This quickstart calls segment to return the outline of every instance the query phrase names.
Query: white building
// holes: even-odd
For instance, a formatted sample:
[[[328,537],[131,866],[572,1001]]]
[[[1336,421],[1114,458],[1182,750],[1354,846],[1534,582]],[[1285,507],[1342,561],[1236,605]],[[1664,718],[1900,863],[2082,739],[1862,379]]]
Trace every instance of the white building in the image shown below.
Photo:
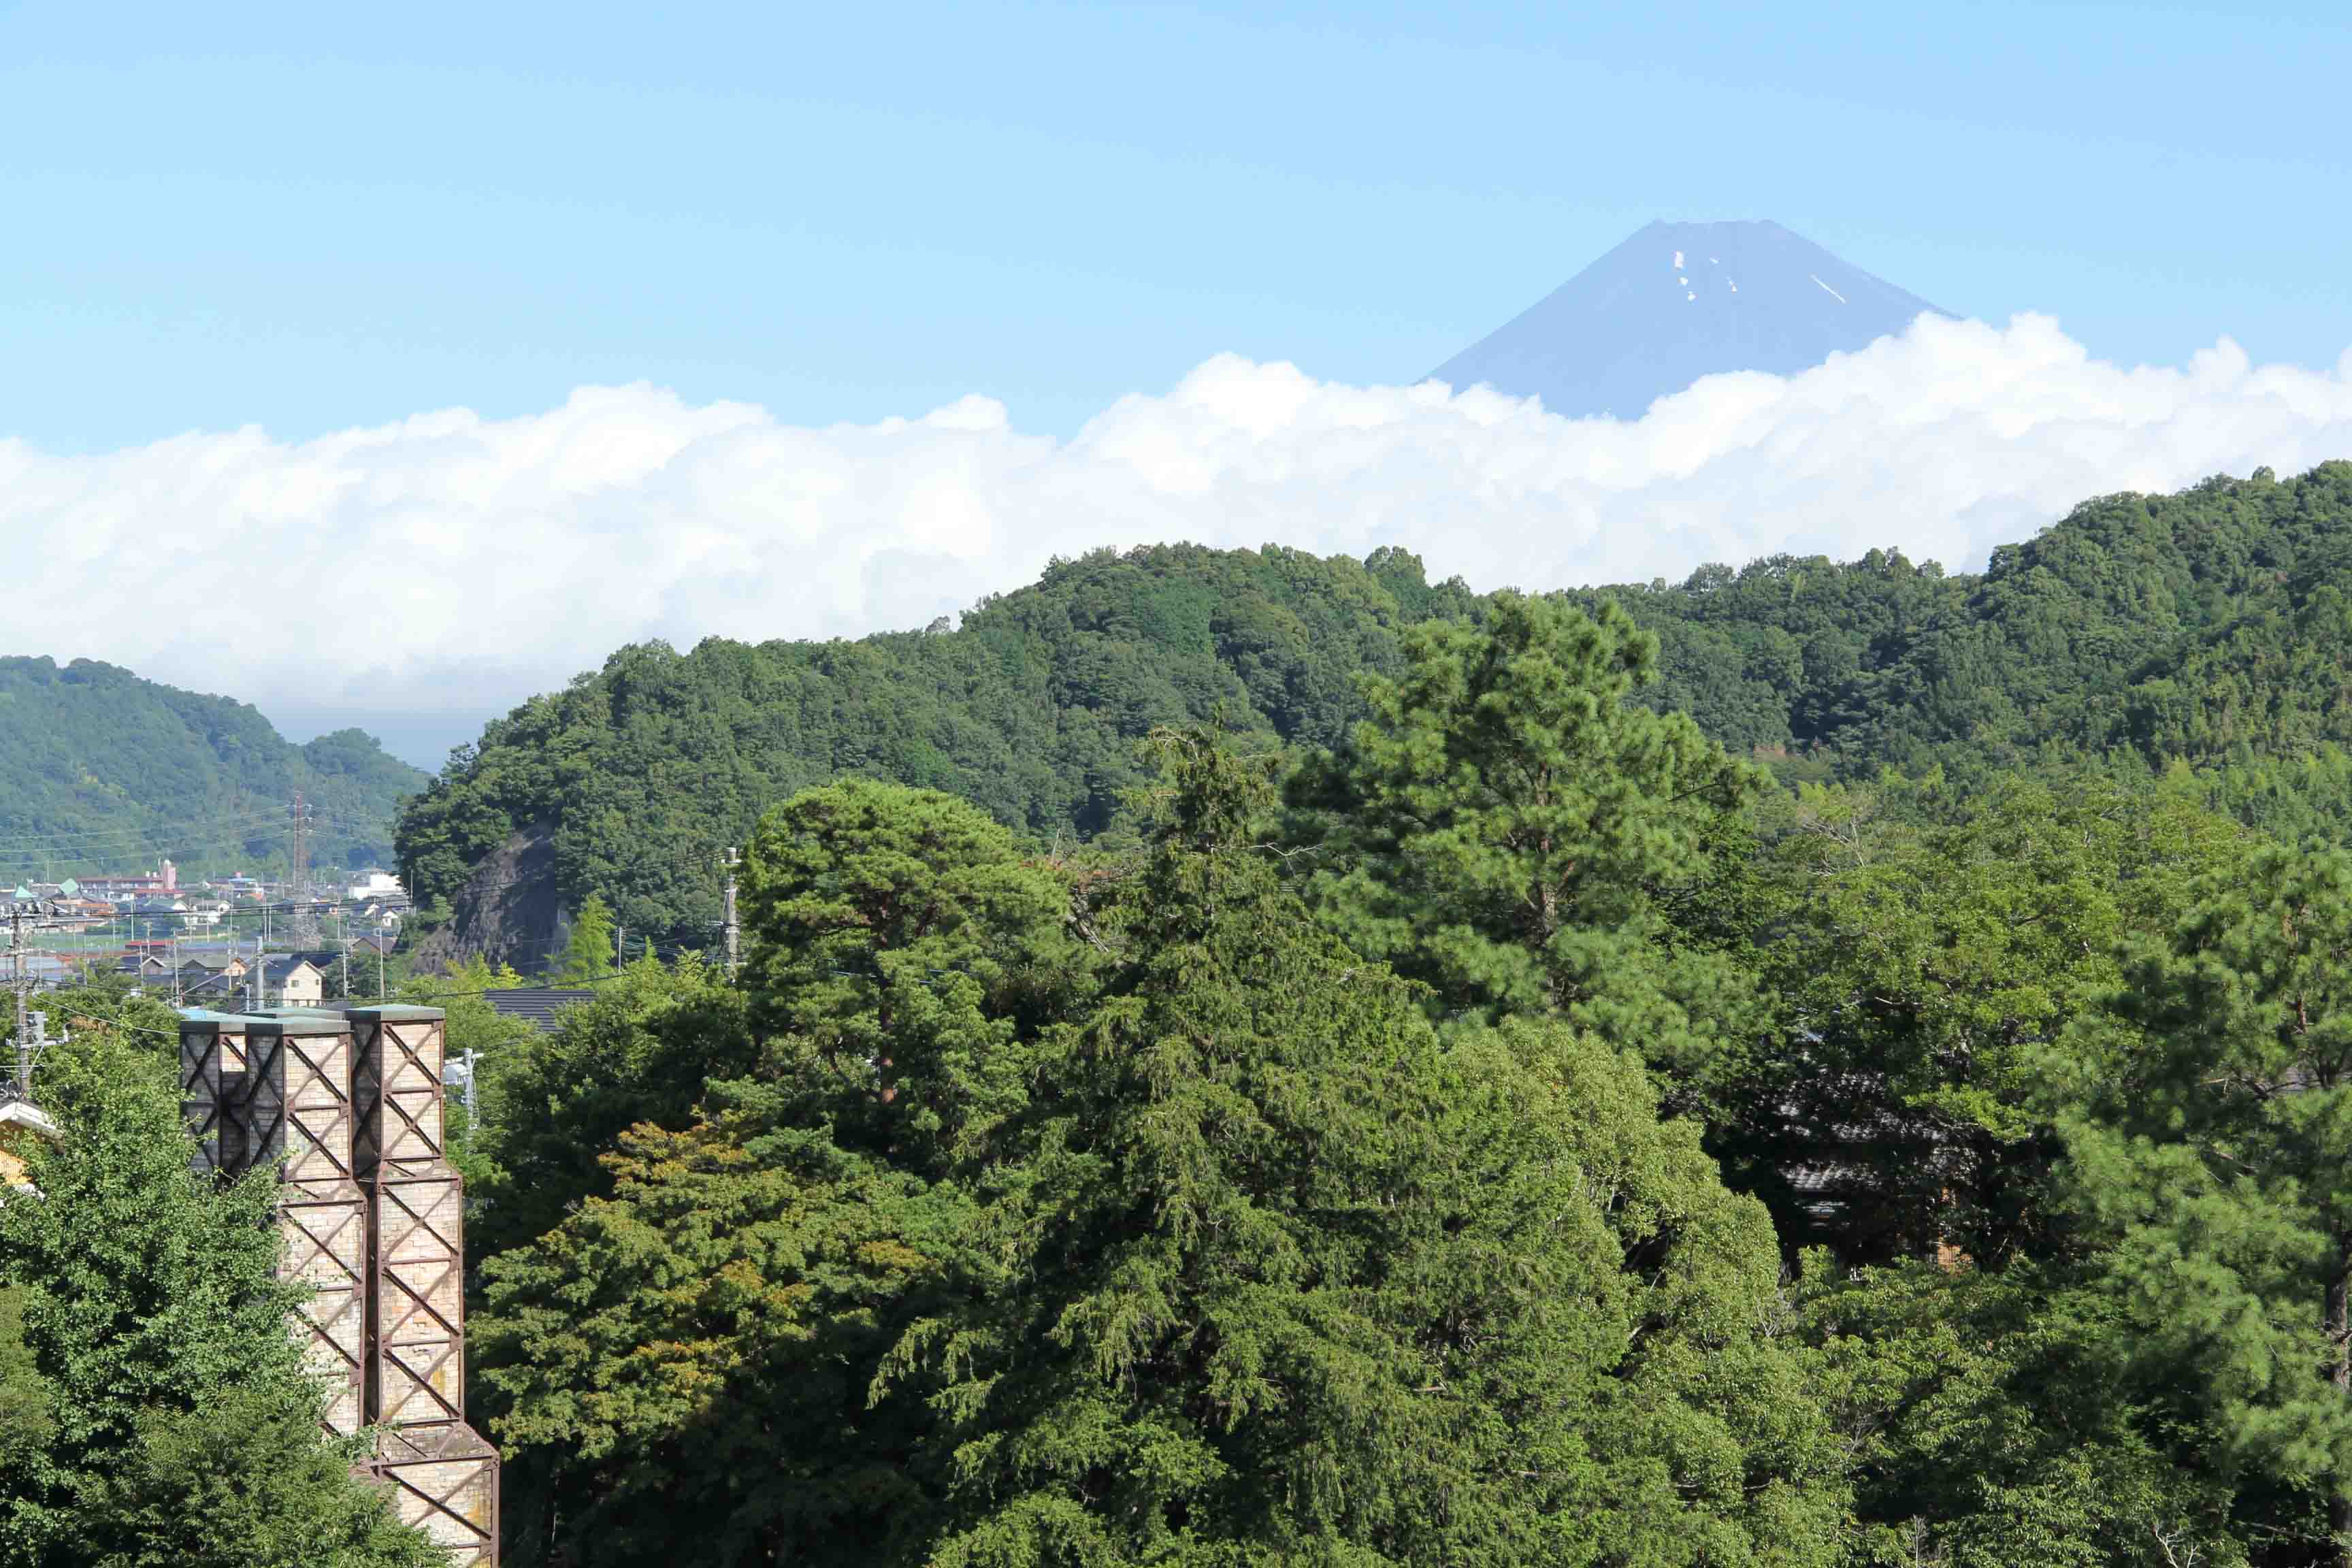
[[[362,903],[387,899],[404,899],[406,895],[397,878],[380,869],[373,869],[363,874],[362,880],[351,886],[345,895],[349,901]]]

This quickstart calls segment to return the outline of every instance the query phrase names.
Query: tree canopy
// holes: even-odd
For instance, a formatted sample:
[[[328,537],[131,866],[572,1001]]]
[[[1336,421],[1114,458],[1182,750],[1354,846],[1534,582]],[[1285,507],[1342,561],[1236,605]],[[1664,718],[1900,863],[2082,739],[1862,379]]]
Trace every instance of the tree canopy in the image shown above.
[[[0,1562],[51,1568],[193,1564],[202,1568],[424,1568],[437,1559],[423,1538],[395,1523],[382,1496],[350,1475],[358,1450],[320,1436],[321,1393],[302,1371],[288,1322],[297,1289],[275,1278],[279,1236],[268,1218],[272,1180],[266,1173],[223,1189],[193,1176],[169,1056],[102,1024],[86,1022],[44,1060],[41,1094],[63,1137],[33,1152],[30,1190],[13,1193],[0,1208],[0,1433],[10,1460],[0,1471]]]

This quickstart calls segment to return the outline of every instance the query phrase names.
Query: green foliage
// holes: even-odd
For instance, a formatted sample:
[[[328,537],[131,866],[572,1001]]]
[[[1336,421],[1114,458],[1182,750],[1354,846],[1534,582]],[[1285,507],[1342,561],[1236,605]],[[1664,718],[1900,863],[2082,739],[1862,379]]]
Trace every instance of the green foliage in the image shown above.
[[[247,1384],[226,1387],[194,1409],[159,1408],[144,1412],[121,1464],[96,1479],[86,1511],[102,1521],[80,1544],[104,1568],[440,1568],[446,1557],[394,1520],[378,1493],[352,1480],[349,1454],[321,1442],[314,1411],[275,1390]]]
[[[1094,979],[1035,989],[1022,975],[1080,964],[1052,916],[1064,884],[971,813],[921,794],[859,784],[788,805],[759,856],[754,1008],[790,1041],[745,1082],[713,1086],[693,1125],[626,1133],[608,1197],[592,1197],[541,1240],[495,1262],[484,1333],[499,1361],[505,1440],[561,1459],[563,1508],[539,1508],[523,1549],[615,1564],[660,1552],[713,1564],[797,1557],[881,1563],[1834,1562],[1843,1506],[1838,1452],[1809,1400],[1803,1362],[1779,1336],[1778,1257],[1763,1210],[1721,1188],[1689,1124],[1660,1121],[1640,1063],[1567,1026],[1512,1025],[1441,1040],[1411,985],[1323,935],[1239,824],[1266,809],[1267,775],[1195,736],[1162,747],[1172,771],[1152,849],[1092,880],[1077,900]]]
[[[178,1015],[163,1001],[145,991],[127,975],[100,973],[82,983],[41,993],[30,999],[32,1007],[47,1016],[48,1035],[53,1039],[95,1025],[121,1031],[134,1044],[152,1043],[162,1055],[176,1048],[166,1041],[175,1040]],[[0,1006],[0,1041],[13,1041],[15,1033],[13,1007]]]
[[[313,866],[361,868],[388,859],[397,803],[426,782],[427,775],[383,752],[373,739],[357,731],[338,731],[298,747],[281,739],[263,716],[247,705],[161,686],[109,665],[81,659],[61,667],[46,658],[0,658],[0,839],[12,847],[0,855],[0,883],[133,868],[128,856],[93,862],[77,844],[163,844],[186,871],[284,868],[289,849],[290,802],[299,789],[314,815]]]
[[[591,891],[574,916],[566,945],[550,978],[558,986],[591,985],[615,974],[619,960],[616,931],[611,911],[600,895]]]
[[[1778,556],[1739,571],[1706,566],[1678,587],[1578,595],[1587,602],[1609,593],[1663,639],[1664,678],[1649,700],[1686,711],[1734,749],[1814,754],[1848,777],[1868,777],[1887,765],[1919,774],[1938,764],[1963,780],[2053,757],[2220,763],[2297,755],[2319,741],[2352,742],[2352,714],[2339,698],[2347,651],[2340,584],[2352,546],[2352,463],[2330,462],[2292,480],[2217,479],[2174,496],[2114,495],[2089,501],[2032,541],[1995,549],[1982,576],[1949,576],[1878,551],[1852,564]]]
[[[2311,1542],[2352,1542],[2352,1144],[2343,1132],[2352,1110],[2352,857],[2317,847],[2302,852],[2268,848],[2235,874],[2218,878],[2166,941],[2140,945],[2106,1009],[2070,1035],[2061,1099],[2074,1194],[2108,1244],[2104,1264],[2138,1358],[2172,1380],[2214,1463],[2273,1478],[2305,1511],[2264,1525]]]
[[[780,1058],[767,1070],[815,1094],[796,1116],[829,1123],[838,1143],[881,1155],[896,1167],[935,1177],[983,1153],[987,1136],[1023,1104],[1032,1064],[1015,1044],[1068,1008],[1086,970],[1067,924],[1071,890],[1057,871],[1027,857],[1012,835],[973,806],[943,795],[856,780],[802,794],[771,815],[751,842],[743,885],[753,1017]]]
[[[26,1339],[24,1320],[26,1291],[21,1285],[0,1286],[0,1474],[11,1473],[37,1460],[56,1436],[55,1389],[41,1373],[32,1348]]]
[[[957,630],[825,644],[707,642],[684,657],[656,645],[620,650],[601,669],[491,725],[403,815],[399,853],[413,892],[443,909],[476,865],[519,833],[548,835],[562,908],[601,891],[630,930],[700,942],[717,917],[718,859],[775,800],[827,779],[857,774],[946,791],[1040,838],[1098,837],[1138,777],[1130,748],[1153,724],[1208,721],[1301,750],[1338,748],[1366,712],[1352,683],[1359,669],[1396,677],[1404,629],[1430,621],[1482,619],[1493,605],[1455,583],[1430,585],[1412,555],[1387,549],[1359,563],[1285,551],[1215,552],[1182,545],[1056,562],[1036,584],[977,605]],[[1971,784],[2009,768],[2057,761],[2143,775],[2178,759],[2203,767],[2293,771],[2315,745],[2352,745],[2352,709],[2341,700],[2352,649],[2340,584],[2352,546],[2352,463],[2328,463],[2296,479],[2213,480],[2177,495],[2100,497],[2029,542],[1996,550],[1983,575],[1952,574],[1882,550],[1848,563],[1787,556],[1696,570],[1682,584],[1580,590],[1556,596],[1592,616],[1612,602],[1657,639],[1654,679],[1629,695],[1659,712],[1683,712],[1735,755],[1762,758],[1792,782],[1873,779],[1885,767]],[[2352,821],[2342,764],[2320,810],[2327,824]]]
[[[2170,1568],[2191,1563],[2223,1568],[2248,1563],[2230,1485],[2206,1464],[2193,1435],[2179,1429],[2164,1380],[2133,1365],[2132,1342],[2113,1296],[2074,1271],[2024,1265],[1998,1273],[1916,1266],[1835,1277],[1819,1255],[1808,1259],[1803,1330],[1819,1352],[1816,1378],[1833,1422],[1853,1452],[1855,1496],[1852,1561],[1893,1568],[1933,1562],[1957,1568],[2074,1568],[2086,1563]]]
[[[1483,624],[1433,623],[1408,634],[1404,674],[1365,683],[1371,713],[1343,752],[1318,754],[1297,781],[1292,795],[1309,814],[1300,831],[1312,847],[1307,887],[1319,913],[1356,949],[1429,984],[1440,1008],[1485,1016],[1552,1009],[1638,1050],[1678,1079],[1699,1078],[1753,1014],[1737,973],[1720,954],[1675,929],[1671,908],[1713,871],[1709,852],[1733,832],[1759,782],[1680,714],[1656,714],[1628,700],[1652,675],[1655,643],[1606,603],[1592,618],[1553,602],[1499,595]]]
[[[980,1281],[1001,1277],[978,1249],[977,1211],[956,1190],[931,1190],[804,1129],[776,1125],[768,1096],[715,1091],[710,1116],[679,1131],[643,1122],[624,1134],[605,1163],[612,1195],[591,1197],[534,1243],[488,1261],[488,1309],[474,1321],[481,1379],[493,1394],[491,1426],[518,1452],[504,1479],[509,1551],[520,1562],[563,1561],[597,1568],[663,1559],[718,1564],[773,1561],[908,1562],[929,1521],[919,1475],[940,1465],[922,1445],[936,1422],[918,1398],[884,1396],[872,1383],[894,1343],[918,1322],[969,1303]]]
[[[2198,879],[2235,862],[2245,837],[2208,809],[2186,775],[2160,782],[2019,775],[1962,792],[1943,780],[1810,787],[1769,809],[1759,917],[1771,934],[1756,948],[1764,989],[1778,1002],[1782,1047],[1757,1054],[1714,1131],[1714,1143],[1747,1187],[1768,1197],[1791,1246],[1824,1240],[1850,1261],[1931,1254],[1941,1244],[1991,1261],[2050,1243],[2046,1177],[2057,1150],[2044,1089],[2047,1047],[2117,984],[2122,942],[2167,931],[2192,899]],[[1807,1172],[1826,1176],[1834,1213],[1820,1212],[1823,1192],[1793,1184]]]
[[[375,1568],[434,1562],[422,1539],[394,1525],[380,1496],[349,1477],[351,1458],[319,1436],[320,1393],[301,1370],[287,1322],[296,1289],[274,1278],[278,1246],[266,1175],[221,1190],[191,1175],[170,1058],[90,1026],[45,1062],[42,1098],[64,1133],[62,1144],[37,1152],[29,1173],[38,1193],[12,1194],[0,1210],[0,1282],[16,1296],[25,1356],[8,1355],[7,1385],[19,1409],[45,1396],[47,1431],[0,1476],[0,1562],[48,1565],[226,1563]]]
[[[486,1261],[476,1405],[508,1443],[511,1562],[1506,1563],[2291,1565],[2352,1558],[2352,1184],[2345,1170],[2352,857],[2262,845],[2338,838],[2352,817],[2352,615],[2344,605],[2352,464],[2309,473],[2098,500],[1969,577],[1877,552],[1849,564],[1784,557],[1646,589],[1478,599],[1394,551],[1355,563],[1182,548],[1088,556],[939,632],[847,644],[636,649],[493,727],[404,822],[412,885],[441,903],[491,849],[543,840],[563,908],[603,895],[631,931],[707,942],[723,846],[749,843],[743,986],[694,965],[633,964],[551,1036],[503,1047],[487,1070],[473,1229]],[[12,1380],[0,1378],[34,1418],[63,1386]],[[1785,1300],[1781,1266],[1817,1240],[1801,1289]],[[1156,786],[1132,743],[1161,727]]]
[[[640,1123],[680,1127],[688,1124],[709,1079],[731,1079],[750,1070],[756,1058],[742,994],[727,985],[719,971],[689,955],[672,966],[639,959],[582,1005],[564,1010],[550,1034],[516,1030],[488,1048],[479,1065],[480,1131],[468,1148],[469,1179],[478,1209],[468,1220],[469,1247],[477,1258],[490,1257],[544,1234],[581,1200],[610,1191],[610,1176],[599,1161],[625,1131]]]
[[[986,1480],[932,1560],[947,1562],[1833,1562],[1842,1502],[1835,1454],[1808,1414],[1799,1368],[1770,1342],[1778,1259],[1762,1210],[1722,1192],[1688,1125],[1661,1125],[1640,1064],[1558,1024],[1438,1039],[1409,986],[1317,932],[1244,828],[1256,811],[1246,770],[1195,736],[1173,749],[1174,800],[1146,864],[1111,915],[1125,958],[1095,1016],[1069,1034],[1039,1144],[1038,1196],[1058,1221],[1013,1308],[1017,1376],[977,1365],[945,1395],[987,1412],[965,1440],[963,1467]]]
[[[672,976],[637,967],[491,1082],[494,1234],[541,1238],[490,1263],[489,1311],[478,1321],[480,1369],[522,1461],[507,1471],[507,1502],[520,1550],[562,1549],[583,1563],[631,1563],[686,1542],[698,1561],[759,1561],[780,1550],[858,1561],[920,1531],[929,1516],[908,1510],[913,1438],[933,1424],[919,1401],[869,1398],[869,1384],[899,1335],[1003,1269],[978,1249],[982,1215],[967,1192],[929,1178],[974,1163],[1024,1100],[1024,1060],[1084,977],[1066,934],[1066,885],[978,811],[945,797],[856,782],[804,794],[773,814],[752,842],[747,872],[750,1003],[772,1035],[756,1060],[743,997],[690,960]]]
[[[1221,719],[1234,731],[1309,746],[1336,742],[1360,711],[1351,683],[1356,670],[1393,667],[1398,630],[1415,618],[1464,612],[1475,601],[1458,583],[1431,587],[1410,554],[1384,552],[1370,566],[1281,549],[1222,552],[1187,545],[1095,553],[1053,563],[1037,584],[977,604],[955,632],[885,634],[855,642],[744,644],[712,638],[682,656],[659,644],[622,648],[599,670],[498,721],[404,812],[398,840],[403,876],[420,904],[444,909],[474,867],[516,833],[541,828],[551,837],[562,907],[600,891],[627,928],[700,943],[719,916],[717,867],[725,846],[743,844],[767,808],[802,789],[844,776],[869,776],[951,794],[1036,837],[1093,837],[1112,822],[1122,792],[1140,782],[1133,746],[1153,725]]]

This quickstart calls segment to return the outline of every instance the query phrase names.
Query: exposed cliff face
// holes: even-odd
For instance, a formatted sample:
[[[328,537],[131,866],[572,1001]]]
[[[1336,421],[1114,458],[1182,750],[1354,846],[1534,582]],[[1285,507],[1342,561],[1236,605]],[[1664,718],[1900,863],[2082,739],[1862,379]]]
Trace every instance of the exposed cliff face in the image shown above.
[[[419,942],[415,953],[418,969],[425,971],[481,956],[493,964],[509,963],[527,974],[539,972],[556,945],[562,916],[557,888],[552,825],[541,820],[517,830],[479,863],[451,902],[451,919]]]

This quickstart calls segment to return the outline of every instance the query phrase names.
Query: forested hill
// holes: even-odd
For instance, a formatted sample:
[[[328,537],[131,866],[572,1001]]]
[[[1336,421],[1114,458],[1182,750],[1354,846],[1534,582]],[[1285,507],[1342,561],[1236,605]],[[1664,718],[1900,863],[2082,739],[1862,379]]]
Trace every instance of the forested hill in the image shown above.
[[[1648,694],[1660,706],[1682,707],[1734,750],[1790,754],[1844,773],[1930,766],[1972,773],[2062,753],[2226,763],[2306,754],[2322,742],[2352,741],[2352,464],[2335,462],[2285,482],[2261,469],[2246,480],[2215,479],[2174,496],[2118,495],[2090,500],[2031,542],[1995,550],[1982,575],[1951,574],[1877,550],[1854,563],[1777,556],[1736,571],[1705,566],[1681,585],[1600,590],[1573,595],[1589,603],[1611,595],[1660,636],[1663,679]]]
[[[348,729],[295,746],[250,705],[163,686],[108,664],[80,659],[61,667],[47,658],[0,658],[0,876],[10,887],[26,879],[137,868],[168,855],[188,871],[282,867],[289,850],[291,798],[299,789],[315,826],[310,863],[321,868],[379,863],[390,858],[393,819],[402,797],[422,786],[427,776],[387,754],[366,733]]]
[[[761,811],[804,785],[844,773],[870,774],[954,792],[1042,838],[1098,833],[1138,773],[1132,742],[1157,723],[1204,718],[1293,744],[1328,744],[1356,718],[1354,672],[1394,666],[1402,628],[1427,616],[1479,615],[1483,601],[1457,581],[1432,585],[1413,555],[1387,550],[1364,561],[1172,545],[1056,562],[1035,585],[981,602],[959,627],[819,644],[708,641],[684,656],[658,644],[623,648],[599,670],[498,721],[403,815],[399,853],[415,891],[452,917],[446,946],[533,961],[559,910],[599,890],[630,930],[691,939],[716,923],[723,847],[743,841]],[[2063,756],[2136,768],[2176,759],[2235,766],[2261,787],[2263,761],[2282,756],[2352,802],[2328,742],[2352,742],[2352,464],[2333,463],[2295,479],[2218,479],[2174,496],[2116,495],[2090,501],[2033,540],[1996,551],[1984,574],[1951,574],[1885,551],[1843,564],[1818,557],[1701,568],[1684,583],[1579,592],[1576,600],[1614,597],[1661,637],[1663,678],[1648,700],[1687,709],[1712,735],[1799,775],[1944,768],[1960,773]]]
[[[1420,616],[1468,614],[1478,601],[1459,584],[1431,587],[1417,559],[1391,551],[1360,563],[1277,549],[1233,552],[1175,545],[1055,563],[1035,585],[980,602],[959,627],[823,643],[706,641],[686,656],[657,644],[625,647],[563,691],[541,695],[490,726],[402,816],[400,861],[419,902],[456,910],[455,952],[486,952],[530,964],[543,953],[557,910],[598,889],[629,931],[707,935],[719,915],[719,863],[726,845],[744,843],[761,811],[805,785],[856,773],[950,791],[1042,837],[1093,836],[1112,820],[1121,791],[1141,777],[1133,742],[1157,724],[1217,715],[1227,727],[1305,744],[1335,742],[1357,715],[1354,672],[1395,665],[1400,627]]]

